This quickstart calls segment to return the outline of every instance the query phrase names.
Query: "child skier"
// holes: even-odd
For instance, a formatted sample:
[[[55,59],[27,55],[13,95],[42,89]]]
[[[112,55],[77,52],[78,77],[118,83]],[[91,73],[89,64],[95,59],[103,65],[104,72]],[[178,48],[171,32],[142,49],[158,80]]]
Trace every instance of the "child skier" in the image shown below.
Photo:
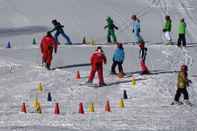
[[[138,44],[144,41],[141,35],[140,34],[141,29],[140,26],[140,20],[136,17],[138,16],[135,15],[131,16],[132,21],[133,19],[132,26],[132,31],[134,35],[135,39],[135,43]]]
[[[180,21],[178,28],[178,45],[177,43],[178,47],[180,47],[182,43],[182,47],[183,45],[185,48],[186,44],[186,40],[185,36],[186,32],[186,24],[184,20],[184,19],[183,17]]]
[[[150,73],[145,63],[147,52],[147,48],[145,47],[145,43],[143,42],[142,41],[139,45],[140,48],[139,55],[140,62],[141,72],[142,75],[147,74],[149,74]]]
[[[165,39],[167,40],[167,44],[172,44],[171,31],[172,26],[172,22],[170,16],[165,16],[165,21],[163,30]]]
[[[50,67],[52,59],[53,49],[56,54],[57,50],[57,44],[50,32],[47,32],[47,35],[42,38],[40,46],[41,51],[42,55],[42,64],[46,64],[45,65],[48,70],[50,70]]]
[[[55,19],[53,20],[52,21],[53,26],[54,24],[54,28],[49,32],[53,32],[56,31],[55,35],[55,39],[58,44],[60,44],[58,40],[58,36],[61,34],[67,41],[68,44],[72,44],[71,40],[70,39],[65,33],[63,29],[64,27],[64,25],[61,25],[60,22],[59,22]]]
[[[117,74],[115,70],[115,69],[118,64],[119,74],[119,75],[123,76],[126,74],[123,72],[123,68],[122,65],[124,60],[125,54],[124,49],[122,43],[117,43],[117,47],[113,55],[113,62],[111,68],[111,74]]]
[[[91,65],[91,69],[90,74],[88,78],[88,82],[86,83],[92,83],[96,72],[98,73],[99,83],[99,87],[104,86],[106,85],[104,81],[103,74],[103,63],[106,64],[107,60],[103,51],[101,47],[97,47],[96,51],[91,55],[91,60],[90,58]]]
[[[183,104],[183,103],[179,101],[180,96],[181,96],[182,93],[184,96],[185,103],[191,105],[191,104],[189,100],[188,92],[187,91],[187,87],[188,87],[190,82],[192,81],[188,80],[188,75],[187,70],[188,72],[188,67],[185,65],[181,65],[181,68],[178,74],[177,83],[177,89],[176,94],[174,100],[174,102],[172,102],[172,106],[174,104]]]
[[[104,28],[104,29],[108,28],[107,38],[107,42],[109,43],[113,42],[111,41],[111,36],[113,39],[114,44],[115,42],[116,44],[117,40],[115,33],[115,29],[118,30],[118,27],[116,25],[115,26],[111,17],[107,17],[106,22],[107,20],[107,24]]]

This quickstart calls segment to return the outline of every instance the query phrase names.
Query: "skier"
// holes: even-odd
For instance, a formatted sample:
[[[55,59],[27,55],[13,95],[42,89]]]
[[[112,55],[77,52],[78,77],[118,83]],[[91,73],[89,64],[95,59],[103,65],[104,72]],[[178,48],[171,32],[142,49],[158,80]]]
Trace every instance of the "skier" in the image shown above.
[[[150,73],[145,63],[147,52],[147,48],[145,47],[145,43],[143,42],[142,41],[139,45],[140,49],[139,54],[140,63],[141,71],[141,75],[148,74]]]
[[[191,84],[191,80],[188,79],[188,75],[187,70],[188,72],[188,67],[185,65],[181,65],[181,68],[178,74],[177,83],[177,89],[176,94],[174,100],[174,102],[172,102],[172,106],[174,104],[183,104],[183,103],[179,101],[179,99],[182,93],[184,96],[185,103],[191,105],[190,101],[189,100],[188,91],[187,93],[187,88],[189,85],[190,82]]]
[[[107,60],[105,55],[101,47],[97,47],[96,51],[91,55],[91,61],[90,59],[91,65],[91,69],[90,74],[88,78],[88,82],[86,83],[92,83],[96,72],[98,73],[99,83],[99,87],[104,86],[106,85],[104,81],[103,74],[103,63],[106,64]]]
[[[56,31],[55,35],[55,39],[58,44],[60,44],[58,40],[58,36],[61,34],[67,41],[68,44],[72,44],[72,43],[70,39],[65,33],[63,29],[64,27],[65,26],[60,24],[62,23],[58,22],[55,18],[53,21],[52,19],[52,25],[53,23],[54,27],[50,32],[52,32]]]
[[[133,19],[132,26],[132,31],[134,35],[135,39],[135,43],[138,44],[144,41],[141,35],[140,34],[141,29],[140,26],[140,20],[136,17],[138,16],[135,15],[131,16],[132,21]]]
[[[165,39],[167,40],[167,44],[172,44],[171,31],[172,26],[172,22],[170,16],[165,16],[165,21],[163,30]]]
[[[108,28],[107,39],[108,43],[109,43],[113,42],[111,41],[111,36],[113,39],[114,44],[115,42],[116,44],[117,40],[115,33],[115,29],[118,30],[118,28],[115,24],[114,26],[114,23],[111,17],[107,17],[106,22],[107,20],[107,24],[104,28],[104,29]]]
[[[183,45],[185,48],[186,44],[186,40],[185,36],[186,32],[186,24],[184,20],[184,19],[183,17],[180,21],[178,28],[178,44],[177,42],[178,47],[180,47],[182,43],[182,47]]]
[[[125,54],[124,49],[122,43],[117,43],[117,47],[113,55],[113,62],[111,68],[111,74],[117,74],[115,70],[115,69],[118,64],[119,74],[120,76],[124,76],[126,74],[123,72],[123,68],[122,65],[124,60]]]
[[[50,67],[52,59],[53,49],[56,54],[57,50],[57,44],[50,32],[47,32],[46,36],[43,37],[41,41],[40,47],[42,55],[42,64],[46,64],[45,65],[48,70],[50,70]]]
[[[147,47],[146,49],[145,45],[143,41],[139,46],[140,48],[139,55],[139,59],[140,59],[145,63],[147,52]]]

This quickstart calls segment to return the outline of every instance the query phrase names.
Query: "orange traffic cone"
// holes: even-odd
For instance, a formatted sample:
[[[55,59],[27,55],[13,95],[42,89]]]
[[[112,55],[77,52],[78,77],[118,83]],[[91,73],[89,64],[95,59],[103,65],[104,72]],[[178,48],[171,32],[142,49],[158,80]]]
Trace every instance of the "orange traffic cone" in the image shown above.
[[[111,112],[111,109],[109,100],[107,100],[105,104],[105,112]]]
[[[76,79],[78,80],[82,77],[80,77],[80,73],[81,72],[77,71]]]
[[[56,115],[60,114],[59,103],[55,103],[54,114],[58,114]]]
[[[83,103],[80,103],[79,106],[79,112],[80,114],[84,114],[84,112]]]
[[[26,104],[24,103],[22,103],[21,110],[21,112],[26,113],[27,113]]]

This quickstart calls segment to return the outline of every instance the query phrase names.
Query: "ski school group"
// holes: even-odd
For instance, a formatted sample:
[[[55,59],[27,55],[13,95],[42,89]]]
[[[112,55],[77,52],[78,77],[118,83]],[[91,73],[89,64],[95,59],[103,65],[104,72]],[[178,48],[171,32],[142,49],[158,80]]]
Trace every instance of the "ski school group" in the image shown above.
[[[57,48],[60,43],[58,40],[58,36],[61,35],[67,40],[67,43],[71,45],[72,43],[70,39],[64,31],[63,29],[64,27],[61,23],[56,20],[52,20],[52,25],[53,23],[54,27],[51,31],[48,31],[46,35],[42,38],[40,46],[42,55],[42,63],[49,71],[50,69],[53,52],[57,53]],[[113,62],[111,68],[111,74],[117,75],[122,78],[125,74],[122,65],[124,60],[125,54],[123,44],[118,42],[116,37],[115,30],[118,30],[118,28],[114,23],[112,18],[108,16],[106,20],[107,24],[104,28],[104,29],[108,29],[107,37],[107,41],[108,43],[112,43],[112,39],[113,39],[113,43],[117,45],[117,47],[113,55]],[[92,53],[90,60],[91,66],[91,70],[88,79],[87,84],[92,84],[96,72],[98,73],[98,77],[99,81],[98,85],[99,87],[106,86],[106,83],[104,82],[103,71],[103,64],[107,64],[107,60],[103,50],[101,46],[98,46],[95,51],[95,52]],[[134,35],[136,44],[138,44],[140,49],[139,54],[141,69],[141,74],[148,74],[150,73],[145,63],[147,52],[147,48],[145,47],[145,43],[140,33],[141,31],[139,18],[135,15],[133,15],[132,17],[131,15],[132,23],[132,32]],[[179,101],[179,99],[182,93],[184,96],[185,103],[191,105],[188,94],[187,89],[187,85],[188,87],[191,82],[192,81],[188,79],[188,75],[187,73],[188,69],[187,65],[181,65],[180,72],[179,70],[177,81],[177,90],[175,95],[174,102],[172,102],[172,106],[174,104],[181,104],[183,103]],[[179,47],[184,46],[185,48],[186,44],[186,40],[185,36],[186,32],[186,24],[183,18],[182,18],[179,23],[178,28],[178,37],[177,46]],[[172,41],[171,34],[172,22],[170,16],[165,16],[165,21],[164,26],[162,30],[164,34],[164,36],[167,42],[166,44],[173,44]],[[115,71],[117,64],[118,66],[119,73],[116,73],[116,69]],[[51,33],[55,31],[56,31],[54,37]]]

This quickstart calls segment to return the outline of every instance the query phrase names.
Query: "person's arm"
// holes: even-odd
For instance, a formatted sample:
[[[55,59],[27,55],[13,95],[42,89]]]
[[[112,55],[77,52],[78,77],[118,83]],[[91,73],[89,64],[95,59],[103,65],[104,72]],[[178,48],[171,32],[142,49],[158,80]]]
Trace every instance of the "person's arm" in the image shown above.
[[[108,63],[107,62],[107,60],[105,54],[103,52],[103,56],[104,64]]]
[[[117,31],[118,29],[118,27],[117,26],[113,24],[113,26]]]
[[[103,27],[105,28],[104,29],[108,28],[108,25],[107,25]]]

